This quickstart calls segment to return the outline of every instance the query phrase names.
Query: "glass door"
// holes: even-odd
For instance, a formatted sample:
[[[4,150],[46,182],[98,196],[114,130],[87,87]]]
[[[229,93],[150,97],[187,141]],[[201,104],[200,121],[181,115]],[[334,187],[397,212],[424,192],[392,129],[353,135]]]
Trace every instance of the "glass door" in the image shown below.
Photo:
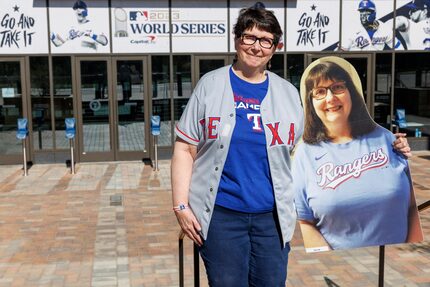
[[[81,161],[106,161],[115,159],[112,132],[111,128],[113,120],[112,98],[110,88],[110,62],[108,58],[78,58],[77,63],[77,73],[78,115],[79,149]]]
[[[197,56],[195,57],[196,69],[196,74],[195,80],[196,78],[195,85],[199,79],[205,74],[211,71],[224,66],[227,65],[228,56]]]
[[[341,55],[336,55],[346,60],[352,64],[356,69],[361,81],[363,91],[363,95],[368,109],[371,116],[374,117],[373,106],[373,90],[371,87],[371,79],[372,63],[371,59],[372,55],[370,54],[345,54]],[[306,67],[315,60],[322,57],[327,56],[322,54],[308,54],[306,58]]]
[[[27,110],[25,109],[26,103],[25,91],[24,70],[24,58],[9,58],[7,59],[0,59],[0,164],[10,164],[22,162],[22,144],[21,140],[16,139],[17,123],[18,118],[26,117],[28,120]],[[27,152],[29,149],[29,144],[27,140]]]
[[[149,139],[148,110],[148,97],[147,72],[146,61],[134,58],[121,58],[115,59],[114,70],[114,109],[115,125],[113,130],[115,135],[115,160],[134,160],[149,156]]]

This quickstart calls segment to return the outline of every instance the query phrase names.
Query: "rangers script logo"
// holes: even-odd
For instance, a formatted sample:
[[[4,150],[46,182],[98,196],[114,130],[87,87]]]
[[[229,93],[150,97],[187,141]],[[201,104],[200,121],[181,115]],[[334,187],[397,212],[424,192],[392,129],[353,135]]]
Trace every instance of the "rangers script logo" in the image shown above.
[[[388,162],[388,156],[383,152],[382,148],[364,155],[360,158],[354,160],[353,162],[335,166],[333,163],[326,163],[320,166],[317,170],[317,174],[321,176],[320,182],[317,184],[324,189],[330,188],[335,189],[339,185],[344,182],[352,178],[357,178],[364,172],[371,169],[383,166]]]

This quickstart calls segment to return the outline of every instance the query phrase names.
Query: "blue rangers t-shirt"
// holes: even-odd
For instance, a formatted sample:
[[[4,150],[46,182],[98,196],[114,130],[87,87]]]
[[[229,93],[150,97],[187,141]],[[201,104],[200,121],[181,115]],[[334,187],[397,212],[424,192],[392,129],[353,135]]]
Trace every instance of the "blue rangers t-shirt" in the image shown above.
[[[411,186],[407,161],[392,149],[392,143],[395,139],[392,133],[378,125],[372,132],[343,144],[324,142],[314,145],[300,144],[295,154],[293,162],[293,175],[296,192],[295,203],[299,219],[315,222],[316,226],[329,244],[334,249],[339,249],[400,243],[406,242],[408,230],[408,212],[411,193]]]
[[[236,113],[236,121],[227,157],[221,177],[216,200],[216,204],[226,208],[238,211],[252,213],[260,213],[272,211],[274,207],[274,201],[273,188],[269,169],[269,165],[266,147],[266,141],[260,113],[260,105],[267,93],[268,89],[268,76],[263,83],[249,83],[239,78],[230,67],[230,79],[234,97]]]

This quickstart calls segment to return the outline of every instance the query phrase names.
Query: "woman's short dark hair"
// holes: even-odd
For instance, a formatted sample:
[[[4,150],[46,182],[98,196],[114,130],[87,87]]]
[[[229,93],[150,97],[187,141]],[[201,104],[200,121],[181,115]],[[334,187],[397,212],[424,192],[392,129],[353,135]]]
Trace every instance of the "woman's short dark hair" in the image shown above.
[[[376,125],[368,113],[364,100],[362,96],[355,86],[351,78],[350,74],[338,65],[332,62],[327,61],[318,64],[310,70],[305,82],[305,128],[303,136],[303,142],[310,144],[316,144],[322,141],[332,141],[327,129],[321,120],[317,115],[312,101],[311,90],[323,81],[345,81],[346,85],[350,94],[352,107],[348,120],[351,127],[351,134],[354,139],[373,131]]]
[[[260,30],[268,32],[274,35],[274,46],[277,46],[281,37],[283,33],[280,25],[273,12],[269,10],[266,10],[264,4],[260,2],[256,2],[252,7],[246,8],[241,9],[236,23],[234,26],[233,31],[237,39],[241,38],[243,33],[247,30],[255,27]]]

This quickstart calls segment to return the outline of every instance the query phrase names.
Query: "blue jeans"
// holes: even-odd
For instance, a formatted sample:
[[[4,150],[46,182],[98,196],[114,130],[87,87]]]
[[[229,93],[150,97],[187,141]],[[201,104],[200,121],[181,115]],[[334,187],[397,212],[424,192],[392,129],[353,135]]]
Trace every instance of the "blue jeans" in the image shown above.
[[[275,287],[280,286],[285,287],[287,273],[288,255],[290,248],[288,243],[283,247],[280,230],[275,212],[260,213],[258,214],[237,212],[219,206],[215,206],[208,232],[208,236],[200,250],[205,265],[210,287],[243,287],[254,286]]]

